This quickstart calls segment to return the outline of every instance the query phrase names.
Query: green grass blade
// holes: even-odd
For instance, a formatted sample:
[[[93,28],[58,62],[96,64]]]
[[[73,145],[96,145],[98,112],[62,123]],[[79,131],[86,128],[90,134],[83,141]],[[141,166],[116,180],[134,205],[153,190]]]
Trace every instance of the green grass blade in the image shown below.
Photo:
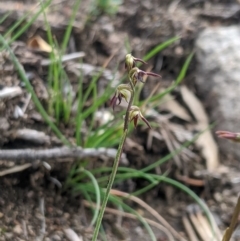
[[[10,44],[22,35],[33,23],[44,10],[51,4],[52,0],[49,0],[47,1],[43,4],[42,4],[40,8],[28,22],[21,28],[20,29],[11,39],[9,42],[9,44]]]
[[[97,219],[100,208],[100,199],[101,201],[100,189],[98,183],[95,178],[92,174],[92,173],[85,169],[81,170],[89,177],[91,181],[94,188],[94,191],[96,203],[96,209],[95,209],[93,217],[91,223],[92,227],[94,225]]]
[[[174,90],[181,82],[186,75],[186,73],[188,69],[190,63],[191,63],[192,58],[194,54],[195,53],[191,53],[188,57],[184,63],[182,68],[175,82],[170,86],[163,92],[153,96],[148,100],[149,104],[151,102],[158,101],[162,98],[167,94]]]
[[[27,89],[29,93],[31,93],[33,101],[40,113],[46,122],[53,131],[62,142],[66,145],[71,145],[69,141],[66,138],[55,125],[50,119],[48,115],[42,105],[34,91],[32,87],[32,86],[27,78],[24,70],[18,60],[9,46],[9,45],[5,40],[1,34],[0,36],[0,41],[2,45],[6,48],[9,53],[14,64],[21,78],[25,84]]]
[[[94,148],[103,147],[112,147],[118,143],[120,138],[121,138],[122,132],[122,128],[117,128],[117,129],[110,126],[106,126],[106,128],[101,130],[100,132],[104,132],[102,134],[98,134],[99,132],[100,131],[96,132],[95,130],[95,135],[87,139],[86,147],[96,147]]]
[[[66,30],[64,36],[63,41],[61,47],[61,54],[65,53],[66,48],[69,41],[70,36],[72,31],[73,25],[73,23],[76,17],[76,15],[79,9],[81,2],[81,0],[76,0],[74,5],[73,7],[73,11]]]
[[[158,45],[145,55],[143,58],[144,61],[147,61],[161,51],[169,46],[181,38],[179,37],[174,37]]]
[[[81,142],[81,130],[83,119],[82,120],[82,116],[83,100],[82,102],[83,96],[83,85],[82,87],[83,81],[83,74],[81,74],[79,80],[78,93],[77,104],[78,102],[77,107],[76,124],[76,142],[79,147],[82,143]]]
[[[18,28],[21,24],[22,22],[23,24],[23,21],[27,19],[27,18],[31,13],[32,12],[27,12],[27,13],[23,15],[19,20],[18,18],[18,21],[11,26],[4,35],[5,40],[6,39],[9,37],[10,37],[14,30]]]
[[[8,18],[11,13],[12,12],[6,12],[8,13],[4,14],[0,20],[0,24],[1,24]]]
[[[163,182],[170,184],[174,186],[188,194],[202,209],[205,213],[211,225],[212,223],[212,219],[211,214],[208,208],[198,196],[190,189],[186,186],[179,182],[167,177],[167,176],[153,174],[149,174],[145,173],[140,170],[140,171],[134,169],[122,167],[119,167],[119,171],[123,171],[127,173],[125,173],[117,174],[115,183],[119,180],[123,181],[125,179],[136,177],[146,178],[145,179],[151,182],[149,186],[152,186],[156,184],[156,183]],[[102,172],[107,169],[103,168],[105,169],[102,169]]]
[[[194,55],[194,52],[192,52],[187,58],[178,76],[176,80],[176,84],[180,84],[182,80],[183,80],[186,75],[186,73],[188,69],[192,59]]]

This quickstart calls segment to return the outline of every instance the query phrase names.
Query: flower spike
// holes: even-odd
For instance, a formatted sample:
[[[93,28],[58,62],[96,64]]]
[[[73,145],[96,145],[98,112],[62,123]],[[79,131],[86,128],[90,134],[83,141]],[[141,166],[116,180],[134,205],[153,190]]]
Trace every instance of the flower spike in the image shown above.
[[[142,121],[144,121],[147,126],[151,129],[151,127],[148,121],[147,120],[142,114],[139,108],[140,107],[135,106],[131,106],[130,110],[129,119],[130,122],[133,121],[135,129],[138,123],[138,121],[139,117]]]

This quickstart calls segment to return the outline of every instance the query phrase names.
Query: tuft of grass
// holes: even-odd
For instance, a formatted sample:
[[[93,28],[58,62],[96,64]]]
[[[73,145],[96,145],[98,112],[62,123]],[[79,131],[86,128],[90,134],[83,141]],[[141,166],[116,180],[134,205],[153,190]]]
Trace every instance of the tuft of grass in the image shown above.
[[[45,25],[47,30],[48,41],[52,49],[50,56],[51,63],[49,67],[48,76],[48,87],[51,98],[50,99],[48,110],[50,114],[56,118],[57,122],[63,121],[64,123],[68,123],[70,119],[71,109],[73,102],[74,97],[72,87],[68,76],[61,61],[62,57],[66,52],[67,47],[71,34],[73,26],[73,22],[75,21],[76,15],[80,7],[81,0],[76,0],[72,10],[72,14],[66,29],[65,33],[64,33],[62,42],[59,44],[56,40],[52,33],[51,28],[47,20],[47,17],[44,10],[43,12]]]

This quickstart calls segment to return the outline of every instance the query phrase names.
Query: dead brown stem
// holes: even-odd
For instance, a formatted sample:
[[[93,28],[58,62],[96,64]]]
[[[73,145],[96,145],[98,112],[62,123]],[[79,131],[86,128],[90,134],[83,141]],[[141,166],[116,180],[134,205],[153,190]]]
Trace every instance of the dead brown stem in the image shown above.
[[[19,161],[20,160],[32,161],[37,160],[45,160],[65,158],[79,158],[79,159],[83,158],[98,157],[102,156],[110,158],[114,158],[116,154],[117,150],[116,149],[108,148],[97,148],[99,149],[91,148],[86,148],[84,149],[80,147],[72,147],[74,148],[66,147],[58,147],[60,148],[55,148],[39,150],[31,149],[26,149],[4,150],[0,150],[0,159],[3,160]],[[122,157],[122,161],[126,161],[126,157],[123,153]]]

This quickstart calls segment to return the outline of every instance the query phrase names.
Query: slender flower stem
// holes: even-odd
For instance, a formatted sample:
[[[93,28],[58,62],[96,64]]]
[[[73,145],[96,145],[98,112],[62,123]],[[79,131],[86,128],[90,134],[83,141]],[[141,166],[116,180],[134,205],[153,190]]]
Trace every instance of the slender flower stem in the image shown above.
[[[103,201],[96,223],[96,226],[94,230],[92,241],[97,241],[99,231],[107,204],[110,194],[111,189],[114,182],[120,160],[123,149],[126,139],[129,127],[129,122],[133,120],[134,122],[134,126],[136,127],[139,118],[147,124],[150,129],[151,127],[147,120],[145,119],[140,110],[138,106],[132,106],[134,98],[135,92],[135,86],[138,81],[143,81],[143,75],[149,75],[157,77],[161,77],[159,75],[149,72],[145,72],[135,67],[135,62],[139,62],[146,63],[142,60],[134,57],[130,54],[126,54],[125,66],[128,72],[129,82],[131,89],[126,85],[122,84],[118,86],[114,95],[111,101],[113,108],[117,105],[118,100],[118,106],[121,102],[122,98],[126,99],[127,92],[130,92],[130,97],[127,108],[125,116],[124,123],[123,134],[120,141],[116,157],[115,158],[112,169]]]
[[[134,98],[134,86],[130,78],[130,82],[131,88],[132,90],[125,117],[124,124],[123,134],[121,139],[119,145],[115,160],[114,161],[111,174],[109,178],[109,180],[104,197],[100,212],[99,213],[96,223],[96,227],[95,227],[93,236],[92,241],[96,241],[98,236],[99,231],[102,221],[103,217],[107,204],[110,194],[110,193],[117,171],[120,160],[124,145],[127,135],[128,131],[129,115],[130,109],[132,105]]]
[[[117,171],[123,148],[127,135],[128,130],[126,129],[125,129],[122,136],[121,141],[120,141],[117,154],[113,164],[112,170],[107,187],[106,191],[101,208],[101,209],[98,216],[95,229],[94,230],[92,241],[96,241],[98,236],[99,231],[102,221],[103,216],[105,211],[108,200],[109,199],[110,191],[112,187]]]

